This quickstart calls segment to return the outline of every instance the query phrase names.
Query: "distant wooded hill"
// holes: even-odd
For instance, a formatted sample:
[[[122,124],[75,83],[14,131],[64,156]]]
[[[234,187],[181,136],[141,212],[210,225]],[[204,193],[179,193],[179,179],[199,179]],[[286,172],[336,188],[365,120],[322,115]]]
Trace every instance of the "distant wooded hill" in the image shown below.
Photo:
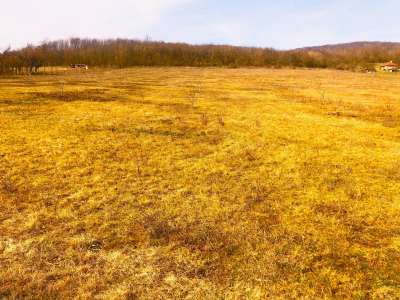
[[[400,62],[400,43],[370,42],[361,42],[313,47],[282,51],[269,48],[239,47],[224,45],[193,45],[181,43],[171,43],[122,39],[116,39],[104,40],[71,38],[73,39],[45,42],[38,46],[28,46],[22,49],[14,50],[9,49],[0,53],[0,74],[13,73],[17,74],[38,72],[42,66],[66,66],[72,64],[84,64],[97,67],[116,67],[120,68],[136,66],[191,66],[200,67],[204,66],[229,67],[278,67],[321,68],[330,68],[350,70],[358,70],[373,69],[376,62],[392,61]]]
[[[319,46],[307,47],[297,49],[295,50],[312,51],[312,50],[319,51],[324,51],[334,53],[340,52],[344,50],[356,50],[356,51],[368,49],[373,49],[373,48],[382,50],[384,49],[389,51],[392,50],[400,49],[400,43],[394,42],[377,42],[366,41],[362,42],[357,42],[337,44],[331,44]]]

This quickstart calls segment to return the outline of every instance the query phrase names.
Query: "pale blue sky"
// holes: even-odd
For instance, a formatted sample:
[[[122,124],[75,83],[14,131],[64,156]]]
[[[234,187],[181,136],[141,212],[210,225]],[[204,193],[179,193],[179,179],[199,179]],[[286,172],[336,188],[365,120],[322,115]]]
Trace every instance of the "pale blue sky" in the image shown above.
[[[103,38],[143,38],[147,35],[155,40],[176,41],[194,43],[225,43],[239,45],[270,47],[285,49],[305,46],[354,41],[400,41],[400,0],[390,0],[259,0],[143,0],[3,0],[0,20],[0,49],[7,46],[20,47],[29,42],[35,43],[47,39],[67,38],[73,36]]]

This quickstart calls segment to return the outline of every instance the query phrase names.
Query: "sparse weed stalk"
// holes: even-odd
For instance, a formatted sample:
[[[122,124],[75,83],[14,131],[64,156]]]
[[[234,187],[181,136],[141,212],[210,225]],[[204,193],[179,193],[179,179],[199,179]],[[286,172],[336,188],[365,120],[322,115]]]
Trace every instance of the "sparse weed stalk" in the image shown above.
[[[139,97],[144,104],[145,101],[145,94],[143,90],[139,90],[137,93]]]
[[[61,81],[59,84],[59,94],[62,99],[64,97],[65,85],[65,81]]]
[[[201,116],[201,122],[204,127],[206,127],[208,125],[209,119],[207,113],[202,113]]]
[[[326,89],[322,83],[323,82],[321,82],[317,84],[317,90],[319,94],[321,103],[325,104],[326,98]]]
[[[218,120],[219,125],[223,127],[225,126],[225,122],[223,116],[219,115],[221,116],[218,116],[217,120]]]
[[[189,86],[189,89],[187,97],[188,97],[188,101],[189,101],[192,107],[195,107],[199,99],[201,92],[201,88],[199,84],[195,85],[193,85]]]
[[[145,175],[145,171],[148,166],[149,158],[146,152],[140,147],[136,150],[136,168],[138,177],[141,178]]]

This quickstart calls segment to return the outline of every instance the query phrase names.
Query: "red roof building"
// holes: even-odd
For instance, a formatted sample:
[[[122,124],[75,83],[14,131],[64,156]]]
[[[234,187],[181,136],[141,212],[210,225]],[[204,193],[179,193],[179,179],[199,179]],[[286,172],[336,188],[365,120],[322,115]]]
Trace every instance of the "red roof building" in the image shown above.
[[[390,72],[394,72],[399,71],[399,65],[393,62],[393,61],[389,61],[391,62],[386,63],[382,65],[381,64],[381,69],[384,71]]]

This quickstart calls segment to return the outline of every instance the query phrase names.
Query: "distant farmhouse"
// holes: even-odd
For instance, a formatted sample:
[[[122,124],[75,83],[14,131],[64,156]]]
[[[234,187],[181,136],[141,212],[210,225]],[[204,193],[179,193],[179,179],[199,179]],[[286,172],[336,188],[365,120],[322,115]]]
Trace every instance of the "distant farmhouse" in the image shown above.
[[[381,71],[390,72],[399,72],[400,70],[399,65],[397,64],[392,61],[389,62],[384,64],[380,66]]]
[[[89,69],[88,65],[84,64],[71,64],[70,67],[74,69],[83,69],[87,70]]]

